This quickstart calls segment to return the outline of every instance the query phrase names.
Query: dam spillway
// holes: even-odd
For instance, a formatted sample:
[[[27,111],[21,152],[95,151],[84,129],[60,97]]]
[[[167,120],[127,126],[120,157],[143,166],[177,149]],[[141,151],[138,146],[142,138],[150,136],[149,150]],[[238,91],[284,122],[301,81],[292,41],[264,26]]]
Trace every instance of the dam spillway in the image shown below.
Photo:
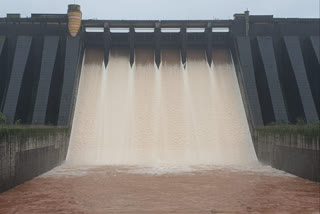
[[[231,55],[229,49],[217,49],[212,52],[213,68],[209,67],[206,58],[205,51],[201,49],[189,50],[185,69],[181,62],[179,49],[162,50],[162,63],[158,69],[154,60],[154,53],[152,49],[135,49],[135,65],[131,68],[129,62],[129,51],[125,49],[113,49],[110,54],[110,59],[107,69],[103,66],[103,51],[98,49],[86,49],[84,59],[84,64],[81,76],[68,156],[67,163],[79,164],[136,165],[154,166],[167,165],[240,165],[252,164],[257,161],[252,142],[243,104]]]
[[[0,19],[0,109],[1,113],[0,122],[4,119],[9,127],[2,128],[0,154],[0,191],[4,191],[62,164],[66,159],[69,149],[68,162],[88,164],[142,164],[146,165],[185,164],[218,164],[249,163],[257,157],[259,161],[298,176],[313,180],[319,180],[319,139],[316,134],[306,137],[304,132],[287,133],[288,129],[273,132],[273,125],[294,124],[299,123],[312,126],[319,120],[319,71],[320,67],[319,50],[319,19],[296,19],[276,18],[271,15],[251,15],[247,12],[234,15],[233,19],[225,20],[82,20],[77,34],[71,35],[68,30],[68,14],[33,14],[27,19],[12,14]],[[106,148],[114,148],[115,153]],[[77,20],[82,19],[78,12]],[[251,153],[253,143],[255,152]],[[69,148],[70,134],[72,143]],[[95,143],[88,146],[90,140]],[[243,154],[250,155],[243,159]],[[227,63],[221,61],[228,58]]]

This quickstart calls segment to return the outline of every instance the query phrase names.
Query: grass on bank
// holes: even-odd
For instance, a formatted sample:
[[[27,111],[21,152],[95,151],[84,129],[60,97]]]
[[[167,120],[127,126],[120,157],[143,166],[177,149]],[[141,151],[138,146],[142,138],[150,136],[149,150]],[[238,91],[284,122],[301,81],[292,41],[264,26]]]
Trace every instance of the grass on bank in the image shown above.
[[[51,135],[60,134],[65,133],[63,134],[69,135],[70,131],[70,128],[68,127],[45,126],[33,126],[13,125],[0,125],[0,140],[9,136],[18,136],[16,135],[28,137],[32,136],[43,137],[45,137]]]
[[[301,135],[309,137],[320,137],[320,121],[315,122],[312,124],[308,124],[302,119],[297,119],[296,124],[291,124],[284,122],[272,123],[266,126],[254,129],[260,133],[268,134],[273,133],[280,134]],[[14,125],[6,125],[6,119],[4,115],[0,112],[0,138],[5,134],[15,134],[19,133],[26,134],[36,133],[40,134],[46,134],[56,132],[60,132],[64,131],[69,132],[71,127],[44,126],[21,125],[21,121],[17,120]]]
[[[41,126],[35,125],[37,126],[31,125],[21,125],[21,120],[17,120],[14,124],[15,125],[10,125],[6,124],[6,119],[4,115],[0,112],[0,139],[3,137],[11,135],[18,135],[29,136],[34,135],[41,136],[45,136],[49,134],[60,133],[64,132],[69,134],[70,128],[68,127],[46,126]]]
[[[298,120],[296,124],[282,123],[272,123],[266,126],[257,128],[256,129],[259,133],[263,133],[268,134],[273,133],[283,135],[300,135],[313,138],[316,137],[320,137],[320,121],[317,121],[311,124],[308,124],[302,121]]]

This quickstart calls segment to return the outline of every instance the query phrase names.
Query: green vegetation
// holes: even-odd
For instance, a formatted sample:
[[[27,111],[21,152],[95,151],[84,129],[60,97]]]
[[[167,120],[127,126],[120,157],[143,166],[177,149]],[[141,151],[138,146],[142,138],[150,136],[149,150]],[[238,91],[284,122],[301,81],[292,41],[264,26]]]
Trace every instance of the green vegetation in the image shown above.
[[[14,124],[15,125],[21,125],[22,124],[22,120],[20,119],[18,120],[16,120]]]
[[[15,125],[10,125],[6,124],[6,117],[2,114],[4,113],[0,112],[0,142],[4,137],[11,136],[19,135],[26,136],[36,136],[43,137],[54,134],[63,133],[69,134],[70,132],[70,127],[66,127],[48,126],[42,126],[22,125],[22,120],[16,120],[14,124]]]
[[[5,124],[6,122],[6,117],[2,114],[4,113],[0,112],[0,124]]]
[[[70,133],[70,128],[68,127],[45,126],[37,126],[11,125],[0,125],[0,140],[9,136],[13,136],[17,135],[22,136],[29,137],[31,136],[44,137],[55,134],[59,134],[63,133],[68,134]]]
[[[260,133],[268,134],[273,133],[283,135],[301,135],[314,138],[315,137],[320,137],[320,121],[318,121],[312,124],[308,124],[303,120],[298,120],[297,118],[297,123],[295,124],[290,124],[281,122],[279,123],[273,123],[268,125],[264,127],[257,128],[256,130]]]

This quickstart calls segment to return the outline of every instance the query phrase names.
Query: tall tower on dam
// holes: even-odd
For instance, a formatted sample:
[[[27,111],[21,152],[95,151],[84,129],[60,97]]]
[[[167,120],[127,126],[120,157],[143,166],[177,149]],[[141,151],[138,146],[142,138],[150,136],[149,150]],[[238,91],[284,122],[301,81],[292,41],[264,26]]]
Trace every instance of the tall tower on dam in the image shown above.
[[[76,37],[80,30],[81,26],[82,13],[80,9],[80,5],[77,5],[73,4],[68,6],[68,26],[69,32],[72,37]]]

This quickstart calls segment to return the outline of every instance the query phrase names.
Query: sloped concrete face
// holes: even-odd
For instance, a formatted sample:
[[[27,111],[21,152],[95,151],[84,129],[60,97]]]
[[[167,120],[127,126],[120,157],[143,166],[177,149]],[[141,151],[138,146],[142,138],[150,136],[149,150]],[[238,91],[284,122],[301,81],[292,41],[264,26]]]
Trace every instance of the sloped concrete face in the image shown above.
[[[284,100],[280,84],[279,76],[275,57],[274,52],[272,37],[257,37],[259,49],[260,52],[264,68],[266,75],[270,93],[272,104],[273,109],[275,116],[276,121],[283,121],[287,122],[288,120],[287,112],[286,112]]]
[[[316,107],[318,114],[319,118],[320,116],[320,86],[319,82],[320,78],[320,36],[312,36],[306,40],[305,45],[307,44],[308,45],[304,47],[304,55],[305,63],[307,70],[308,77],[311,89]]]
[[[77,81],[79,72],[79,68],[78,68],[80,57],[80,37],[73,38],[68,36],[67,38],[66,49],[65,62],[64,73],[62,93],[61,97],[59,113],[58,124],[60,126],[66,126],[70,125],[74,101],[75,91]]]
[[[301,100],[303,106],[304,112],[307,122],[313,122],[319,120],[312,95],[305,67],[301,49],[299,38],[295,36],[286,36],[285,38],[284,36],[284,41],[291,65],[299,91]]]
[[[28,58],[32,41],[32,37],[30,36],[19,36],[17,40],[17,43],[15,53],[12,70],[9,84],[6,97],[3,113],[6,116],[7,122],[12,124],[14,122],[17,105],[20,91],[24,72],[25,72],[26,65]]]
[[[33,115],[32,124],[39,125],[44,125],[45,123],[47,106],[48,102],[51,82],[52,76],[53,71],[59,43],[59,36],[46,36],[44,41],[44,45],[42,54],[42,58],[40,75],[38,87]]]
[[[312,36],[310,37],[312,46],[316,56],[317,56],[318,62],[319,64],[320,62],[320,36]]]
[[[0,36],[0,57],[2,53],[2,52],[6,37],[4,36]]]
[[[4,59],[2,55],[6,38],[5,36],[0,36],[0,110],[1,112],[1,107],[3,100],[3,95],[5,86],[4,86],[6,81],[5,80],[5,69],[3,63],[6,59]]]
[[[251,113],[251,117],[253,121],[253,125],[256,127],[265,125],[263,123],[263,122],[260,104],[257,89],[254,70],[253,63],[250,41],[251,40],[247,37],[237,37],[236,42],[237,40],[237,47],[240,60],[241,68],[241,73],[243,78],[243,82],[245,90],[246,95],[248,100],[247,100],[249,107],[249,112]]]

